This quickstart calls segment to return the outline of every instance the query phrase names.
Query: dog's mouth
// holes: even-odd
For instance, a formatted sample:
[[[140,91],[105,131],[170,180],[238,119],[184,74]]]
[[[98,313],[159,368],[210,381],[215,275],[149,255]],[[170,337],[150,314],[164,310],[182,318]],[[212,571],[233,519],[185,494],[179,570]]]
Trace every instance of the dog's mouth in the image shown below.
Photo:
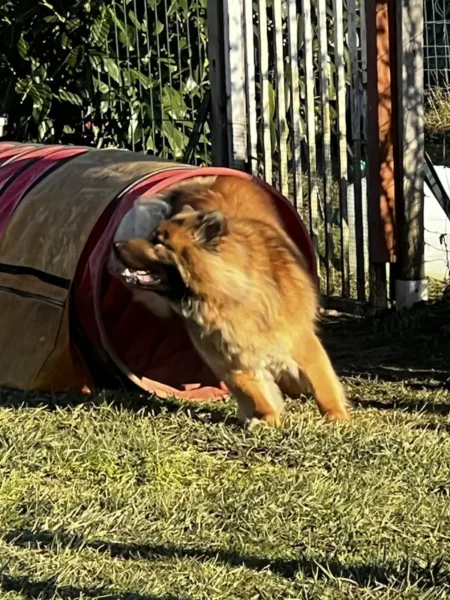
[[[190,290],[185,284],[178,270],[175,265],[159,265],[153,270],[136,269],[124,266],[120,274],[120,276],[126,285],[137,290],[153,292],[166,297],[174,302],[179,302],[185,297],[190,295]]]
[[[143,289],[151,290],[165,288],[162,276],[151,271],[134,269],[127,267],[121,272],[121,277],[127,284],[139,287]]]
[[[177,302],[190,293],[176,265],[154,261],[140,261],[142,264],[131,264],[123,254],[119,243],[115,243],[109,261],[109,269],[112,274],[121,279],[124,284],[129,288],[136,290],[152,292],[162,295],[175,302]]]

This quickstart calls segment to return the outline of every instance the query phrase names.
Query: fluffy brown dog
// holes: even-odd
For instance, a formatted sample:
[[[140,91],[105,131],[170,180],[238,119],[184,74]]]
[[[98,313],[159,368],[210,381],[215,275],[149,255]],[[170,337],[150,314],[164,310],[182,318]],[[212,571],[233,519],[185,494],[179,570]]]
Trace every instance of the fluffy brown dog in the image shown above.
[[[161,223],[150,240],[141,238],[116,243],[116,252],[122,264],[138,273],[136,286],[166,295],[175,312],[182,316],[195,347],[217,377],[225,382],[236,398],[239,406],[238,418],[251,426],[259,422],[278,426],[284,406],[280,388],[289,393],[300,391],[302,378],[306,378],[314,393],[321,413],[332,419],[349,419],[344,392],[327,355],[314,330],[318,304],[316,291],[301,253],[283,230],[271,199],[258,184],[231,177],[219,177],[210,189],[186,189],[179,196],[174,217]],[[160,275],[164,264],[165,276]]]

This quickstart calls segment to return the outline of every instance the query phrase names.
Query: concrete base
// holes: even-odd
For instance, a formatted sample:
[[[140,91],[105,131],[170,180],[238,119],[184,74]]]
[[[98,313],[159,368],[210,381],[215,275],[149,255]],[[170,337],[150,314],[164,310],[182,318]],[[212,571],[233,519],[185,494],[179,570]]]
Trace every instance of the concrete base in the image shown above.
[[[424,280],[410,281],[396,280],[396,310],[400,310],[404,308],[409,308],[415,303],[428,300],[428,279],[422,279]]]

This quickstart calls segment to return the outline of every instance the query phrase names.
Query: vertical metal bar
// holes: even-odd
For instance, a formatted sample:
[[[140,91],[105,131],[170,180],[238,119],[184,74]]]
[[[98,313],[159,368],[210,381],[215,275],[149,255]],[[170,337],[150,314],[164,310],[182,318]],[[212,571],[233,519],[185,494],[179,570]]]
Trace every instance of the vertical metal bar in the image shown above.
[[[255,55],[253,25],[253,0],[244,0],[245,34],[245,45],[246,89],[248,120],[249,168],[253,175],[258,175],[257,146],[257,124],[256,101],[255,74]]]
[[[200,23],[199,0],[197,0],[196,3],[197,28],[198,36],[197,40],[199,57],[199,65],[198,69],[199,79],[199,84],[201,91],[201,95],[202,103],[205,98],[205,91],[203,83],[204,79],[204,73],[203,68],[204,64],[203,57],[204,51],[200,33]],[[207,160],[207,151],[206,140],[204,143],[204,152],[203,161],[206,162]],[[195,164],[199,164],[196,156],[195,158]]]
[[[111,78],[109,73],[107,73],[108,96],[108,111],[110,111],[109,104],[109,103],[111,99],[111,94],[110,92],[112,88],[111,87]],[[109,41],[110,40],[106,39],[105,48],[106,55],[109,59],[110,56],[109,45]],[[115,123],[113,120],[112,125],[112,129],[114,133],[115,126]],[[100,73],[98,75],[99,79],[101,78]],[[101,146],[96,146],[99,147]]]
[[[148,13],[147,0],[144,0],[144,15],[146,26],[146,44],[147,48],[148,68],[148,74],[149,80],[151,83],[153,78],[152,69],[151,51],[149,39],[150,33]],[[150,87],[149,91],[150,97],[151,126],[152,132],[152,142],[151,144],[155,149],[156,145],[156,137],[155,118],[153,96],[153,87]],[[146,151],[148,144],[148,139],[146,145]]]
[[[146,153],[145,152],[145,148],[146,144],[145,139],[145,126],[144,121],[143,102],[142,83],[139,77],[138,84],[139,92],[140,116],[141,120],[140,127],[141,125],[142,145],[142,152]],[[140,48],[139,35],[138,28],[134,24],[135,28],[136,56],[137,56],[137,70],[140,76],[141,74],[141,61]],[[137,19],[137,9],[136,0],[133,0],[134,13]]]
[[[314,90],[315,80],[313,66],[313,47],[311,7],[311,0],[303,0],[305,61],[306,87],[306,114],[308,145],[308,159],[309,193],[310,229],[313,243],[316,254],[318,276],[320,281],[319,239],[318,235],[319,223],[317,170],[315,120]]]
[[[185,24],[186,28],[186,34],[188,50],[188,61],[189,75],[190,81],[195,83],[192,61],[193,57],[190,31],[190,27],[189,12],[187,12]],[[189,94],[190,98],[191,118],[191,122],[195,123],[196,115],[194,100],[192,93]]]
[[[289,192],[288,181],[287,156],[287,142],[288,132],[286,116],[285,83],[284,68],[283,45],[282,14],[282,1],[278,0],[273,3],[274,25],[275,49],[276,94],[276,105],[279,153],[278,154],[279,166],[279,188],[283,195],[288,196]]]
[[[237,169],[246,170],[248,153],[247,144],[247,120],[245,86],[245,72],[243,26],[243,0],[224,0],[224,22],[228,47],[226,54],[227,94],[228,101],[227,108],[227,116],[230,144],[230,165]]]
[[[346,114],[346,91],[344,45],[343,6],[343,0],[333,0],[334,22],[334,34],[337,98],[337,124],[339,155],[339,195],[340,217],[342,294],[345,298],[350,296],[350,271],[349,248],[348,203],[347,191],[348,187],[347,135]]]
[[[326,12],[327,11],[326,0],[318,0],[318,16],[319,38],[320,57],[319,61],[320,67],[320,90],[322,110],[322,138],[324,169],[323,178],[323,189],[325,233],[326,289],[328,295],[334,294],[334,276],[332,260],[334,252],[334,247],[331,218],[332,210],[331,185],[332,176],[331,159],[331,135],[330,112],[329,85],[330,75],[329,68],[328,43]]]
[[[269,82],[269,58],[268,35],[267,10],[266,0],[258,0],[259,39],[260,45],[260,68],[261,72],[260,76],[261,90],[262,140],[262,147],[264,170],[264,177],[267,182],[273,184],[272,149],[271,136]]]
[[[121,69],[121,63],[119,51],[119,38],[117,26],[116,22],[114,22],[115,42],[115,48],[116,52],[117,64],[120,71]],[[123,106],[123,102],[121,98],[121,96],[119,100],[120,112],[122,116]],[[113,3],[112,8],[113,12],[117,19],[116,10],[116,3]]]
[[[351,88],[350,92],[351,106],[350,106],[352,130],[354,209],[354,235],[356,251],[357,299],[361,301],[365,300],[364,230],[363,219],[361,173],[361,121],[360,98],[360,86],[358,57],[356,17],[357,17],[355,0],[348,0],[348,28],[349,46],[351,65]]]
[[[162,128],[162,155],[165,159],[167,157],[166,150],[166,144],[164,128],[164,123],[166,119],[165,113],[165,109],[163,103],[163,93],[162,72],[161,53],[160,40],[158,30],[159,19],[156,8],[155,11],[155,30],[156,34],[157,56],[158,73],[159,81],[160,105]]]
[[[131,111],[130,119],[131,125],[131,141],[132,151],[136,150],[135,149],[134,135],[135,127],[135,122],[134,109],[131,99],[129,104]],[[130,55],[128,45],[126,42],[126,59],[128,74],[128,79],[131,83],[131,70]],[[125,28],[127,32],[127,38],[128,36],[128,22],[126,2],[127,1],[123,0],[122,4],[123,6],[124,18],[124,22]]]
[[[227,137],[227,111],[226,88],[225,59],[225,45],[228,49],[224,35],[224,10],[222,0],[217,0],[213,2],[208,2],[208,45],[209,73],[211,89],[211,124],[210,122],[212,153],[212,161],[214,166],[228,166],[229,156],[228,147],[229,141]]]
[[[290,88],[291,92],[292,148],[293,164],[293,180],[294,188],[293,192],[294,205],[299,210],[303,205],[302,167],[301,160],[301,151],[302,133],[300,107],[300,85],[299,81],[298,40],[297,15],[297,4],[296,0],[288,0],[288,23],[289,53],[291,77],[291,84]]]
[[[368,199],[369,193],[367,183],[367,161],[368,113],[367,90],[367,42],[366,19],[366,0],[359,0],[360,34],[359,40],[360,42],[360,54],[361,58],[360,65],[360,80],[362,88],[362,136],[361,152],[365,165],[364,173],[362,175],[362,198],[363,216],[364,238],[364,261],[365,279],[366,295],[370,290],[369,248],[369,235],[368,231],[369,227],[368,218]]]
[[[182,57],[180,45],[180,36],[179,17],[177,12],[175,12],[175,20],[176,34],[177,44],[178,66],[179,90],[181,95],[182,89],[183,74],[182,61]],[[181,124],[183,136],[184,138],[185,132],[185,120],[184,118]]]

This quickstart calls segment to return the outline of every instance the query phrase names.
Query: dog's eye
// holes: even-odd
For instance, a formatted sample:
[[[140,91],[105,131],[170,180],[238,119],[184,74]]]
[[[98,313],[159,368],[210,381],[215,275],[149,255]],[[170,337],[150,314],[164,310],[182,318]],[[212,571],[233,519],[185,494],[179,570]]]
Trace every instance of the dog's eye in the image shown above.
[[[158,232],[158,241],[159,243],[164,244],[168,241],[169,237],[169,235],[167,231],[165,230]]]
[[[152,242],[155,245],[161,245],[165,247],[167,251],[168,250],[173,252],[175,250],[170,242],[170,237],[169,233],[165,230],[156,233]]]
[[[164,244],[167,239],[167,233],[165,232],[156,231],[150,239],[151,243],[156,244]]]

